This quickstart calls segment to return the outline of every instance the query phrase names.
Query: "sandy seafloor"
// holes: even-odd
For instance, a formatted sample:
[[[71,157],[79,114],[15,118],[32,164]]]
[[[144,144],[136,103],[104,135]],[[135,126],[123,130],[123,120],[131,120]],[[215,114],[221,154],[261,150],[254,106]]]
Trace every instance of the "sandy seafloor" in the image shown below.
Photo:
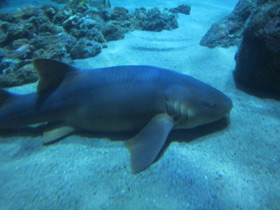
[[[113,6],[124,6],[131,9],[135,7],[147,6],[173,7],[181,3],[191,4],[192,8],[191,16],[179,15],[179,29],[157,33],[137,31],[127,34],[124,40],[112,42],[97,57],[76,61],[76,65],[82,67],[97,67],[128,64],[138,64],[153,65],[171,69],[193,76],[221,90],[231,97],[234,107],[231,113],[231,124],[225,129],[197,138],[190,142],[184,141],[193,131],[180,132],[180,139],[175,139],[167,148],[160,159],[147,170],[137,175],[131,175],[129,165],[129,153],[121,140],[117,142],[89,137],[71,136],[60,142],[49,146],[42,146],[41,137],[24,137],[18,136],[0,139],[0,210],[39,209],[148,209],[266,209],[280,209],[280,134],[280,101],[262,99],[245,94],[235,87],[232,75],[235,64],[234,57],[237,47],[208,49],[199,45],[199,41],[213,23],[230,12],[237,1],[212,0],[202,1],[146,1],[112,0]],[[35,85],[28,85],[13,90],[23,93],[35,90]]]

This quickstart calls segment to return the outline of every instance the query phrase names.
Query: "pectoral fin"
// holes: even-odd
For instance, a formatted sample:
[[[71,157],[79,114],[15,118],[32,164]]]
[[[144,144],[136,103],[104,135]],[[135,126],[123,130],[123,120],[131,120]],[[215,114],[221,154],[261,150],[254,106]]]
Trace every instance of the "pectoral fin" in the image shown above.
[[[144,170],[150,166],[155,160],[159,153],[163,147],[169,134],[171,130],[174,125],[173,119],[166,113],[155,115],[149,122],[136,136],[129,140],[126,145],[129,149],[131,157],[131,168],[133,173],[138,173]]]
[[[71,134],[71,133],[76,130],[72,127],[64,126],[66,127],[61,127],[56,129],[44,132],[43,139],[43,144],[50,144],[63,138]]]

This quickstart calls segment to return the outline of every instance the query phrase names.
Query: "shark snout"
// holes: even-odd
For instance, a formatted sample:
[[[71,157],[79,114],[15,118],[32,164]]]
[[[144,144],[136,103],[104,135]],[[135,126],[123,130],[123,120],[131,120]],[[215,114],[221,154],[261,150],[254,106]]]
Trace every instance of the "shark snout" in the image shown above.
[[[230,112],[233,107],[233,104],[231,99],[227,96],[225,96],[223,100],[224,100],[222,105],[221,106],[222,111],[223,109],[223,113],[224,117],[229,116]]]
[[[221,95],[215,99],[215,107],[214,105],[211,111],[214,117],[218,119],[229,116],[230,114],[231,109],[233,108],[233,104],[231,99],[227,96],[224,94]]]

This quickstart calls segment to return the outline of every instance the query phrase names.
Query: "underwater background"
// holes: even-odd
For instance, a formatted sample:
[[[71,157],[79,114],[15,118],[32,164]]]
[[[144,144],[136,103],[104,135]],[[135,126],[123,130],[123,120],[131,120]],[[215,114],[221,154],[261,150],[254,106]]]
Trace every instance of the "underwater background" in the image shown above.
[[[165,18],[169,21],[160,28],[148,27],[136,21],[133,26],[126,26],[113,37],[109,28],[107,35],[103,30],[103,38],[93,44],[88,44],[89,37],[81,43],[82,38],[80,32],[85,28],[74,26],[67,31],[67,21],[52,21],[52,26],[38,29],[32,33],[42,37],[37,39],[28,32],[20,37],[21,41],[17,45],[10,39],[2,42],[0,37],[1,49],[1,74],[8,74],[0,80],[2,87],[17,93],[27,93],[36,91],[37,77],[33,72],[30,60],[40,57],[57,59],[82,68],[92,68],[121,65],[151,65],[169,69],[192,76],[220,90],[230,97],[233,102],[233,108],[230,115],[230,123],[226,128],[218,129],[219,125],[212,125],[171,133],[169,144],[157,162],[140,174],[131,174],[129,164],[129,152],[125,147],[123,141],[112,141],[105,138],[88,135],[72,135],[57,143],[46,146],[42,146],[42,137],[37,133],[32,135],[16,131],[8,134],[1,131],[0,148],[0,210],[31,209],[196,209],[280,209],[280,103],[277,99],[256,96],[237,88],[233,73],[236,68],[236,53],[239,48],[240,40],[226,46],[206,47],[201,45],[201,40],[214,23],[231,14],[239,0],[209,0],[199,1],[191,0],[155,1],[137,0],[111,0],[112,7],[123,7],[136,16],[134,9],[143,7],[148,10],[157,7],[165,15],[164,8],[175,8],[183,4],[189,5],[191,9],[190,14],[177,13],[173,16],[151,16],[155,18]],[[63,13],[64,5],[49,1],[35,1],[7,0],[1,4],[1,14],[17,12],[19,8],[40,8],[47,3],[53,5]],[[77,25],[84,23],[83,11],[70,7],[66,10],[71,12],[71,17],[75,16]],[[22,39],[32,40],[29,48],[20,55],[8,54],[26,43]],[[0,14],[2,29],[10,26]],[[24,15],[17,13],[14,17],[21,18],[25,25]],[[51,15],[51,7],[45,7],[44,11]],[[18,73],[12,75],[13,69],[19,69]],[[34,22],[38,21],[42,16],[36,16]],[[60,46],[66,39],[68,44]],[[91,49],[83,51],[86,45]],[[44,34],[53,29],[52,34]],[[63,41],[56,37],[66,37]],[[279,48],[278,42],[273,45]],[[75,51],[69,48],[76,46]],[[176,18],[178,26],[174,22]]]

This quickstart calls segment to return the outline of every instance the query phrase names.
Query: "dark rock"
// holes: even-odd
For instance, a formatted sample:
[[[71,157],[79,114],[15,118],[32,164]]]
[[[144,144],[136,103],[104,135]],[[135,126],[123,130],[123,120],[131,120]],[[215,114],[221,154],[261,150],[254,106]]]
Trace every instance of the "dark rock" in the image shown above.
[[[50,22],[46,22],[42,24],[38,27],[38,31],[39,33],[46,32],[50,32],[51,34],[55,34],[62,33],[64,31],[62,27],[57,26],[54,24]]]
[[[89,10],[84,13],[86,17],[87,16],[91,19],[96,21],[98,24],[103,25],[110,19],[106,19],[105,14],[107,10],[110,14],[112,13],[112,9],[106,9],[104,10],[99,10],[97,11],[93,10]]]
[[[82,59],[96,56],[98,54],[101,52],[101,46],[99,43],[92,41],[87,40],[89,39],[81,38],[70,50],[70,55],[72,59]]]
[[[269,3],[263,5],[254,12],[244,32],[243,39],[236,55],[236,67],[234,73],[234,78],[239,88],[262,97],[274,97],[280,99],[280,1],[269,1]]]
[[[1,74],[0,77],[0,87],[10,87],[19,86],[20,84],[20,83],[15,76],[16,75],[10,74]]]
[[[0,87],[8,87],[17,86],[25,84],[30,83],[37,81],[37,75],[33,68],[33,65],[29,63],[23,64],[12,62],[14,63],[10,63],[10,65],[5,65],[8,67],[1,71],[0,78]],[[2,67],[3,63],[1,61],[1,69]],[[6,62],[4,62],[4,64],[9,64]]]
[[[138,8],[140,9],[136,9],[134,13],[134,15],[135,15],[137,19],[142,20],[146,20],[148,18],[147,15],[147,10],[144,8]]]
[[[18,81],[18,85],[22,85],[24,84],[36,82],[38,79],[37,73],[35,71],[32,64],[27,64],[20,68],[15,72],[17,81]]]
[[[129,32],[129,30],[130,32],[132,27],[131,21],[125,20],[127,21],[117,21],[111,20],[113,21],[107,22],[114,25],[118,27],[125,33]]]
[[[178,28],[178,24],[177,19],[174,14],[163,13],[162,14],[158,8],[154,8],[150,10],[149,9],[146,13],[144,10],[138,11],[136,12],[138,13],[136,16],[141,18],[141,21],[139,21],[139,28],[142,30],[152,31],[156,31],[158,32],[164,30],[171,30],[177,28]]]
[[[6,53],[6,50],[5,50],[1,48],[0,49],[0,71],[1,73],[2,69],[4,69],[2,65],[2,64],[1,60],[5,57]]]
[[[180,13],[188,15],[190,15],[191,7],[187,5],[179,5],[179,6],[175,8],[169,9],[170,12],[175,13]]]
[[[130,15],[129,14],[127,9],[120,7],[116,7],[113,9],[113,13],[111,13],[111,20],[115,20],[120,21],[128,20]]]
[[[61,33],[62,34],[53,35],[49,35],[37,37],[32,43],[32,46],[36,49],[33,54],[33,58],[50,58],[54,59],[61,60],[65,57],[69,57],[68,50],[67,52],[68,45],[73,46],[75,42],[75,41],[72,37],[67,34]]]
[[[200,45],[205,46],[212,48],[219,46],[220,47],[229,47],[235,45],[239,45],[241,41],[243,31],[247,20],[256,7],[256,0],[240,0],[236,6],[233,12],[228,16],[213,24],[206,34],[205,34],[200,42]]]
[[[33,38],[33,37],[36,33],[37,31],[35,30],[37,30],[35,26],[31,23],[30,22],[26,22],[25,24],[24,22],[24,30],[26,30],[27,31],[29,35],[24,38]]]
[[[51,45],[50,47],[46,49],[41,49],[37,50],[33,53],[33,57],[34,59],[37,58],[47,58],[59,60],[62,60],[62,58],[66,57],[67,53],[65,49],[64,48],[58,49],[54,49]]]
[[[27,82],[34,81],[34,79],[29,80],[25,78],[30,74],[29,67],[24,68],[26,61],[30,61],[35,58],[50,58],[68,62],[72,59],[81,59],[95,56],[101,52],[102,47],[107,47],[107,41],[123,39],[126,33],[135,30],[146,30],[155,31],[170,30],[179,27],[175,15],[166,10],[162,12],[158,9],[147,10],[142,8],[134,12],[136,13],[130,13],[127,9],[119,7],[112,9],[109,8],[96,10],[90,9],[85,5],[81,5],[79,0],[70,1],[64,0],[67,5],[63,8],[57,7],[50,5],[46,5],[40,8],[29,6],[22,9],[12,14],[0,15],[0,53],[2,78],[0,75],[0,80],[5,82],[0,82],[1,87],[21,84],[24,79]],[[30,44],[27,52],[17,57],[4,57],[8,53],[12,52],[19,47],[27,43]],[[23,71],[28,71],[25,75]]]
[[[17,12],[15,14],[16,17],[20,18],[25,20],[32,17],[38,16],[40,11],[39,10],[39,9],[33,6],[27,6],[21,9]]]
[[[74,15],[70,16],[67,20],[64,21],[62,25],[63,27],[66,31],[70,31],[72,28],[76,28],[77,25],[78,27],[81,22],[80,17],[76,15]]]
[[[0,47],[3,47],[7,45],[6,39],[7,41],[7,36],[1,29],[0,32]]]
[[[89,30],[94,28],[100,30],[101,28],[100,24],[96,21],[92,19],[88,16],[87,16],[82,19],[82,23],[80,24],[80,28],[84,29],[88,29]]]
[[[21,47],[21,46],[29,43],[29,40],[27,39],[19,39],[12,42],[12,47],[13,49],[17,49],[17,48]]]
[[[44,16],[40,16],[38,17],[33,17],[28,20],[28,23],[33,25],[35,28],[35,30],[39,30],[37,29],[43,24],[49,22],[48,18]]]
[[[15,16],[10,14],[11,13],[0,13],[0,20],[11,23],[16,23],[18,20]]]
[[[87,5],[85,4],[80,4],[80,3],[79,1],[77,5],[77,0],[75,3],[75,0],[73,0],[68,2],[67,2],[65,7],[63,8],[67,11],[68,11],[72,12],[72,14],[83,14],[89,9]]]
[[[102,18],[106,21],[108,21],[112,19],[112,15],[113,11],[110,9],[105,9],[103,10],[102,11]]]
[[[26,38],[31,38],[33,37],[33,33],[34,32],[30,31],[29,25],[28,25],[21,23],[16,24],[6,23],[7,24],[2,24],[2,29],[7,36],[6,41],[8,43],[13,41],[17,39]]]
[[[79,39],[83,37],[86,37],[93,40],[98,41],[104,42],[105,41],[100,31],[101,30],[101,26],[99,23],[92,19],[88,16],[81,18],[77,16],[72,16],[66,20],[63,24],[64,29],[70,33],[71,35]]]
[[[70,35],[78,39],[83,38],[81,37],[85,37],[85,36],[87,32],[88,31],[84,29],[82,30],[83,29],[72,28],[69,32]]]
[[[106,42],[106,40],[103,35],[101,31],[96,29],[90,29],[92,30],[88,30],[85,35],[85,37],[92,41],[95,41],[101,44],[105,44]]]
[[[55,2],[59,4],[63,4],[67,3],[67,0],[53,0],[51,1]]]
[[[41,7],[41,8],[46,16],[51,20],[52,20],[57,13],[57,9],[53,6],[49,5],[45,5]]]
[[[60,10],[59,10],[56,15],[52,18],[52,21],[53,23],[58,25],[62,25],[64,21],[65,21],[71,16],[69,15],[68,15],[62,11]]]
[[[103,27],[102,33],[107,42],[115,40],[119,40],[124,38],[125,34],[125,32],[123,28],[120,25],[113,21],[109,21],[104,28]]]

